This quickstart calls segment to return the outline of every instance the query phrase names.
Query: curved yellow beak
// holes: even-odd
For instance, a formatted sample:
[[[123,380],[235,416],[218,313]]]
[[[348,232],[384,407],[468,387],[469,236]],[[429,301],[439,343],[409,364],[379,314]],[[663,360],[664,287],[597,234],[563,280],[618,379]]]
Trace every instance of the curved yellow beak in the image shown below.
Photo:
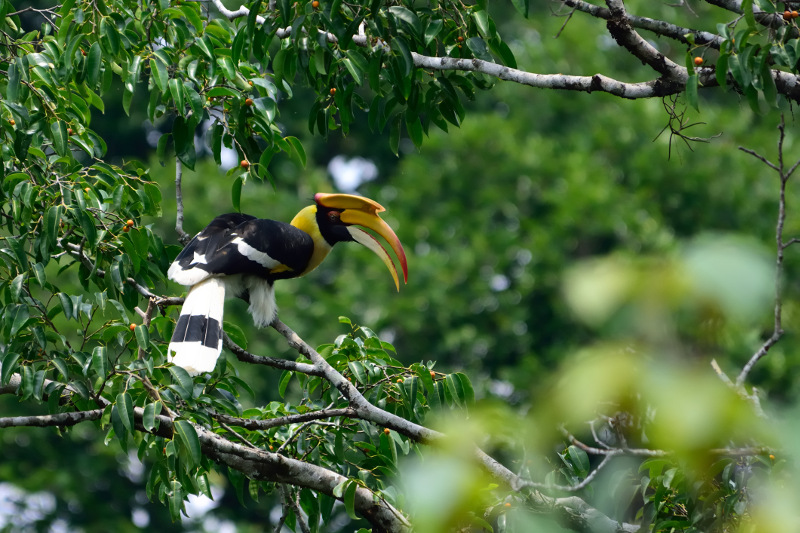
[[[319,205],[334,209],[341,210],[340,220],[344,223],[350,225],[357,225],[372,230],[388,242],[400,262],[404,282],[407,283],[408,272],[406,256],[403,247],[395,233],[388,224],[379,217],[378,213],[385,211],[385,208],[376,202],[367,198],[348,194],[335,194],[317,193],[314,198],[315,202]],[[382,259],[392,275],[398,291],[399,289],[399,279],[397,270],[390,256],[381,243],[370,234],[356,227],[348,226],[348,230],[355,241],[367,247]]]

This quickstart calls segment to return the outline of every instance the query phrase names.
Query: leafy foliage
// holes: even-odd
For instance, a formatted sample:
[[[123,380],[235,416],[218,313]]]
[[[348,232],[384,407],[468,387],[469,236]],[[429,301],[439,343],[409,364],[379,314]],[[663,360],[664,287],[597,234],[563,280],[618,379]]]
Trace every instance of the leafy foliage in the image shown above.
[[[406,519],[394,509],[413,512],[419,532],[471,527],[499,531],[547,529],[538,513],[558,508],[567,527],[586,530],[584,510],[621,528],[698,531],[764,525],[762,516],[785,517],[786,506],[773,513],[761,488],[795,483],[765,446],[791,442],[781,430],[752,418],[755,393],[727,390],[716,377],[696,378],[696,368],[653,363],[710,347],[697,329],[734,338],[726,348],[736,352],[757,343],[765,292],[763,263],[757,252],[692,243],[679,251],[675,242],[706,222],[705,197],[717,185],[735,207],[752,199],[747,188],[703,183],[657,214],[649,213],[648,189],[632,201],[625,192],[659,180],[660,171],[611,186],[585,170],[611,165],[627,170],[638,168],[623,155],[536,159],[541,152],[559,153],[559,142],[539,138],[521,154],[512,132],[487,138],[487,129],[504,131],[503,120],[482,122],[457,156],[434,132],[462,125],[478,89],[493,87],[487,64],[506,74],[517,66],[519,48],[504,41],[486,3],[254,2],[234,13],[218,2],[66,2],[56,7],[16,9],[9,0],[0,0],[0,182],[2,230],[0,234],[0,388],[38,415],[3,419],[3,425],[69,426],[94,419],[112,448],[146,463],[146,497],[165,505],[173,522],[184,519],[190,494],[214,498],[213,488],[225,477],[242,504],[279,492],[289,528],[321,531],[338,513],[361,525],[403,527]],[[162,131],[156,155],[199,169],[196,135],[203,132],[217,165],[228,147],[241,163],[232,169],[231,203],[237,211],[247,200],[247,179],[275,180],[273,159],[282,152],[304,167],[311,160],[304,144],[279,121],[285,98],[305,93],[303,124],[314,134],[354,133],[363,120],[374,131],[386,131],[392,152],[427,144],[443,166],[431,173],[427,160],[406,160],[401,168],[425,178],[406,209],[423,227],[414,237],[429,264],[455,262],[455,282],[494,286],[478,300],[473,286],[459,298],[426,293],[404,310],[412,326],[395,343],[426,359],[446,353],[475,365],[494,345],[475,334],[483,321],[517,333],[515,340],[496,339],[517,387],[544,365],[530,354],[533,343],[560,355],[598,332],[613,342],[589,347],[559,372],[561,385],[525,418],[506,409],[474,404],[476,393],[466,373],[440,373],[431,361],[408,364],[369,328],[341,319],[347,332],[315,352],[301,346],[297,361],[264,363],[283,369],[277,389],[283,401],[263,401],[239,368],[224,360],[212,374],[196,379],[165,363],[164,343],[174,327],[164,272],[179,248],[165,243],[153,220],[162,215],[162,192],[143,164],[109,160],[105,138],[92,130],[93,114],[105,112],[118,85],[124,114],[142,112]],[[796,21],[771,2],[742,2],[743,17],[723,21],[714,40],[695,31],[667,36],[679,43],[666,54],[687,59],[676,75],[659,71],[660,80],[698,109],[700,90],[720,86],[742,92],[754,110],[768,113],[793,91],[780,75],[797,73]],[[612,250],[619,242],[637,250],[673,253],[680,257],[639,262],[624,257],[580,266],[563,283],[556,274],[568,259]],[[454,242],[455,229],[477,221],[489,221],[468,245],[486,253],[429,254]],[[465,191],[463,206],[435,214],[452,224],[437,227],[420,197]],[[462,170],[483,168],[478,151],[497,155],[492,179],[476,188]],[[227,323],[231,351],[247,361],[246,332]],[[547,107],[527,118],[564,128],[566,112]],[[431,354],[405,340],[413,334],[445,337]],[[475,441],[523,474],[518,477],[490,457],[477,469]],[[687,140],[686,123],[672,100],[670,134]],[[527,1],[512,1],[514,11],[526,17],[540,7]],[[522,353],[535,371],[515,372],[510,363]],[[625,198],[632,208],[617,219],[606,217]],[[439,272],[421,266],[420,275],[435,287]],[[555,323],[564,329],[530,332],[537,323]],[[530,313],[546,297],[551,315]],[[596,223],[578,238],[573,236],[587,218]],[[629,44],[628,51],[642,61],[651,55]],[[584,322],[580,327],[559,318],[569,312]],[[538,431],[564,424],[560,437]],[[448,440],[421,424],[444,427]],[[512,188],[522,199],[512,203],[504,198]],[[548,238],[536,235],[541,225],[553,230]],[[609,468],[616,455],[632,461]],[[758,214],[764,205],[754,201],[749,214]],[[578,502],[557,496],[578,492]],[[686,209],[691,196],[701,209]],[[606,2],[618,14],[622,2]],[[423,55],[434,66],[419,68]],[[564,181],[538,179],[565,174]]]

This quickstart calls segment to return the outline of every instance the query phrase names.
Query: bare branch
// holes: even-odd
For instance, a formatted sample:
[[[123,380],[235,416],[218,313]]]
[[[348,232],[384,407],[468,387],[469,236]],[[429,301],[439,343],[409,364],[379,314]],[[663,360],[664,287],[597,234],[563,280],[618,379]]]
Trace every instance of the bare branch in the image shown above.
[[[611,36],[632,54],[666,78],[685,84],[688,74],[687,69],[678,65],[662,54],[640,36],[627,21],[627,14],[622,0],[606,0],[611,16],[607,22],[607,27]]]
[[[781,338],[784,332],[782,325],[782,293],[784,253],[785,247],[783,239],[783,232],[786,215],[786,198],[785,192],[788,178],[797,166],[796,162],[787,173],[784,165],[783,154],[783,145],[785,138],[785,123],[783,113],[778,128],[779,132],[778,145],[778,166],[769,162],[763,157],[750,150],[739,148],[754,155],[778,173],[780,181],[778,211],[775,234],[776,250],[774,291],[773,330],[770,336],[747,362],[737,377],[736,386],[741,388],[748,375],[757,362],[765,356],[773,345]],[[752,397],[757,401],[757,397],[754,393]]]
[[[232,341],[227,334],[223,332],[223,345],[235,354],[240,361],[255,364],[265,365],[275,368],[303,373],[308,375],[319,376],[323,375],[321,371],[313,365],[305,363],[300,363],[289,360],[264,356],[255,355],[245,350]]]
[[[685,88],[685,81],[659,79],[638,83],[627,83],[599,74],[591,76],[580,76],[557,74],[538,74],[508,67],[479,59],[463,59],[447,57],[437,57],[425,56],[412,52],[412,56],[415,66],[425,69],[446,71],[455,70],[479,72],[502,80],[509,81],[536,88],[585,92],[605,92],[622,98],[633,99],[659,97],[682,92]],[[717,83],[712,75],[708,75],[704,86]]]

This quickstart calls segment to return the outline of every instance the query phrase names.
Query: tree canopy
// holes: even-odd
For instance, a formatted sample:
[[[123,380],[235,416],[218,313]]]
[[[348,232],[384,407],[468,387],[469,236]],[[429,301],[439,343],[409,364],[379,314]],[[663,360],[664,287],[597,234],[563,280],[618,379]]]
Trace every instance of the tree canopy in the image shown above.
[[[61,525],[86,531],[214,529],[227,520],[242,530],[343,531],[787,531],[799,521],[793,502],[800,490],[793,454],[796,403],[796,259],[794,103],[798,98],[798,5],[766,0],[689,0],[676,4],[614,0],[499,3],[260,0],[237,6],[217,0],[43,2],[24,7],[0,0],[0,407],[0,487],[14,511],[0,514],[0,529],[37,530]],[[183,290],[164,276],[185,239],[219,213],[235,209],[287,222],[316,191],[334,189],[333,155],[365,157],[377,179],[360,174],[350,187],[381,202],[410,253],[409,286],[398,295],[355,249],[337,251],[314,276],[278,287],[281,320],[258,332],[236,301],[225,325],[226,354],[213,373],[193,378],[165,358]]]

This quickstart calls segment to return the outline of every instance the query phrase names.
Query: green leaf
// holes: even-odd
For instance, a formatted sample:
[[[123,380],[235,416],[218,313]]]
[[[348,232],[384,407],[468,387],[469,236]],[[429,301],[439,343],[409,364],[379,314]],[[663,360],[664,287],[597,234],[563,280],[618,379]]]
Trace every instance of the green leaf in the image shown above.
[[[748,29],[752,30],[756,30],[756,23],[753,10],[753,0],[742,0],[740,11],[744,13],[745,19]]]
[[[236,212],[241,212],[241,197],[242,187],[245,181],[242,176],[238,176],[234,181],[232,185],[231,195],[233,208]]]
[[[149,332],[147,327],[143,325],[137,325],[134,331],[137,342],[139,348],[146,351],[148,348],[150,340],[149,339]]]
[[[51,130],[54,150],[61,156],[66,156],[68,152],[68,136],[66,124],[63,120],[56,120],[49,125]]]
[[[285,393],[288,385],[294,373],[288,371],[284,371],[281,377],[279,384],[279,394],[281,398],[285,397]]]
[[[21,77],[20,68],[18,65],[18,61],[9,62],[8,73],[8,84],[6,90],[6,98],[13,103],[19,101],[21,89]]]
[[[416,147],[420,148],[423,142],[423,130],[421,122],[419,118],[415,116],[411,116],[410,114],[406,114],[406,126],[409,136]]]
[[[186,370],[181,367],[172,365],[168,368],[173,378],[174,383],[178,392],[183,399],[190,399],[193,391],[193,380]]]
[[[352,60],[349,58],[344,58],[342,61],[345,66],[350,73],[354,80],[357,85],[363,85],[363,77],[362,73]]]
[[[425,30],[424,37],[424,41],[426,46],[430,44],[437,36],[440,32],[443,27],[443,21],[440,19],[434,19],[429,22]]]
[[[182,485],[179,481],[175,480],[170,482],[170,489],[167,495],[168,503],[171,519],[175,522],[180,521],[182,512],[184,507],[184,497]]]
[[[764,99],[770,108],[777,108],[778,104],[778,99],[777,90],[773,76],[772,70],[767,62],[763,62],[761,69],[761,82]]]
[[[224,332],[229,336],[232,341],[245,350],[247,347],[247,336],[241,328],[235,324],[225,321],[223,325]]]
[[[86,66],[87,81],[91,87],[96,88],[100,80],[102,61],[102,51],[99,42],[95,41],[89,49]]]
[[[470,404],[474,403],[474,390],[471,384],[470,380],[466,374],[459,372],[452,375],[459,381],[461,388],[463,392],[463,398],[466,404]]]
[[[8,383],[12,375],[16,369],[17,362],[20,357],[20,353],[9,352],[4,357],[0,366],[0,384],[4,385]]]
[[[162,409],[162,405],[160,401],[156,401],[146,405],[144,409],[142,422],[143,426],[146,431],[151,431],[158,426],[158,422],[157,415],[159,415]]]
[[[348,485],[344,493],[343,497],[343,501],[345,505],[346,512],[351,519],[356,520],[360,518],[355,512],[355,498],[356,492],[358,485],[355,481],[351,481]]]
[[[359,361],[351,361],[347,364],[349,368],[359,383],[364,384],[368,384],[368,377],[363,364]]]
[[[208,90],[205,94],[209,97],[222,97],[241,98],[243,94],[239,91],[235,90],[228,87],[214,87]]]
[[[523,17],[527,18],[529,11],[529,0],[511,0],[514,7]]]
[[[588,474],[590,466],[589,459],[587,453],[583,450],[574,445],[570,445],[567,450],[567,453],[571,463],[577,474],[584,478]]]
[[[728,64],[728,59],[730,55],[728,52],[720,54],[717,60],[715,73],[717,81],[720,87],[725,88],[727,82]]]
[[[151,58],[149,62],[151,72],[155,85],[159,88],[162,93],[166,93],[168,91],[169,77],[166,66],[159,60]]]
[[[418,377],[411,377],[405,379],[402,384],[403,389],[405,393],[408,398],[409,403],[408,408],[412,413],[417,401],[418,385]]]
[[[341,499],[344,493],[345,489],[348,485],[350,481],[349,479],[345,479],[335,486],[332,491],[333,496],[337,498]]]
[[[388,10],[396,19],[407,24],[412,30],[414,37],[419,37],[423,35],[422,26],[420,21],[416,14],[410,10],[402,6],[391,6]]]
[[[178,114],[182,115],[185,113],[185,109],[184,92],[182,88],[182,84],[180,80],[176,78],[169,79],[168,85],[170,94],[174,102]]]
[[[180,447],[186,452],[185,456],[189,458],[188,464],[192,467],[199,465],[201,458],[201,448],[199,439],[196,431],[193,425],[188,420],[176,420],[174,423],[174,433],[178,440]]]
[[[445,382],[447,390],[450,394],[456,404],[460,407],[465,407],[465,396],[463,388],[460,381],[454,374],[450,374],[445,377]]]
[[[27,305],[20,304],[15,307],[12,324],[10,332],[11,337],[15,337],[23,327],[27,326],[30,319],[29,309]]]
[[[391,151],[395,156],[399,156],[399,144],[400,138],[401,124],[399,118],[396,118],[391,125],[389,142]]]
[[[132,432],[134,428],[134,412],[132,398],[127,392],[118,393],[114,407],[116,408],[122,424],[128,432]]]
[[[479,31],[482,36],[486,39],[494,37],[494,33],[490,30],[489,17],[488,12],[484,9],[472,12],[472,16],[475,21]]]
[[[92,354],[92,358],[90,367],[95,371],[98,376],[105,376],[107,372],[107,355],[105,346],[98,346],[93,349]]]
[[[697,74],[693,74],[688,77],[686,84],[686,95],[688,103],[695,109],[699,111],[698,102],[698,78]]]
[[[303,146],[300,140],[293,136],[289,136],[284,139],[291,145],[292,149],[292,153],[289,154],[295,158],[296,158],[301,167],[305,168],[307,163],[307,156]]]

